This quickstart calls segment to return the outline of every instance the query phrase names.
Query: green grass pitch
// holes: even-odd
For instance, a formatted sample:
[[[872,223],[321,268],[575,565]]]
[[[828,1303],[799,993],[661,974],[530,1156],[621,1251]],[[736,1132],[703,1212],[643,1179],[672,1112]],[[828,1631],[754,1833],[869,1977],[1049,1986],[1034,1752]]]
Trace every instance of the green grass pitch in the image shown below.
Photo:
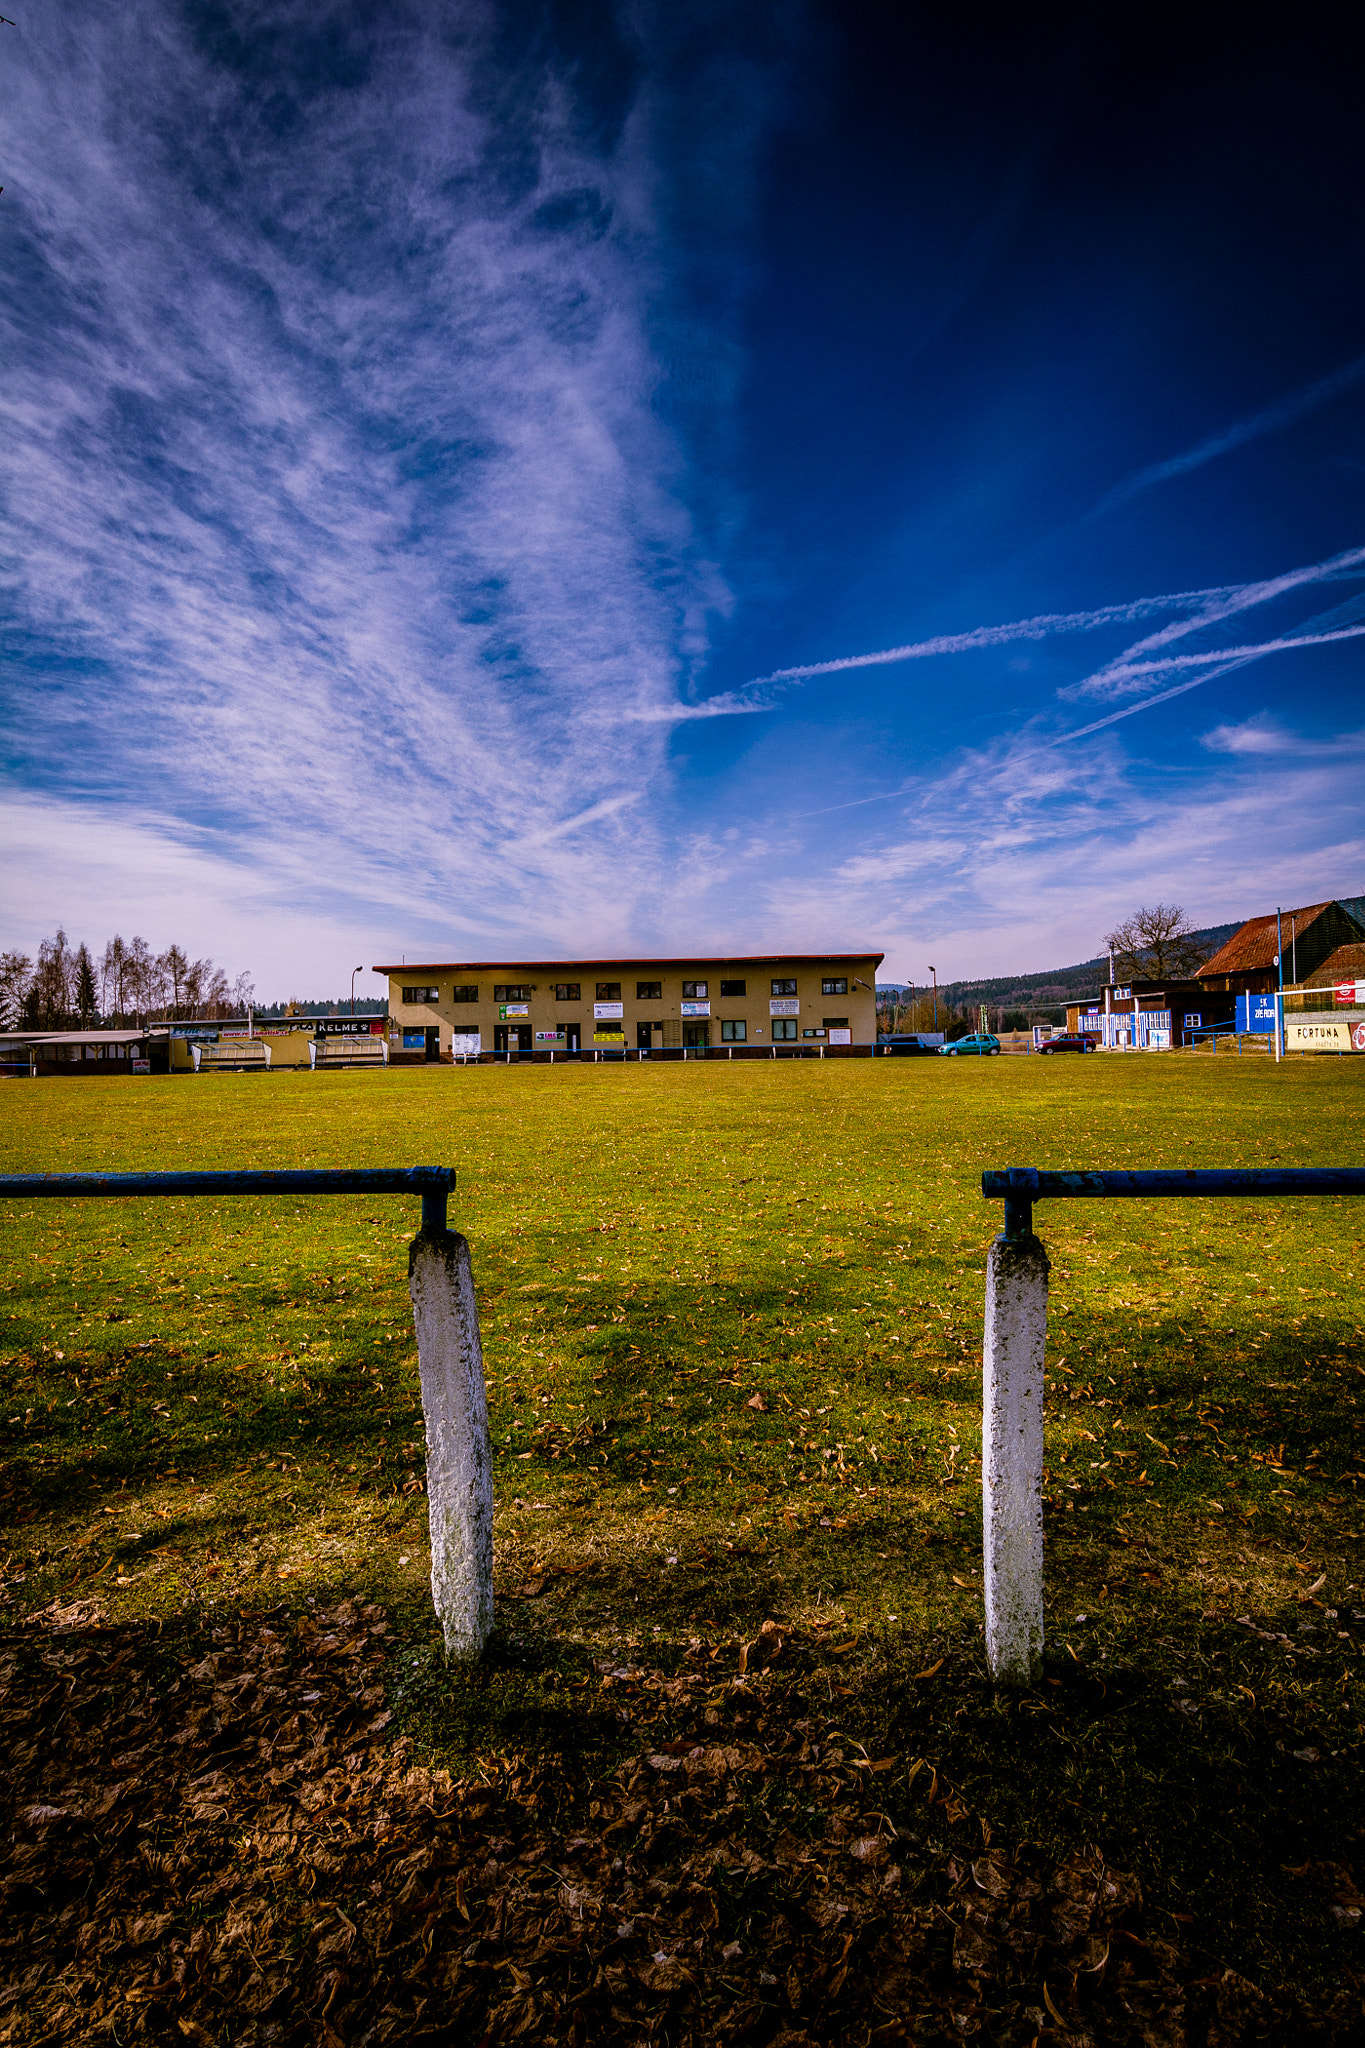
[[[500,1633],[537,1653],[501,1657],[477,1683],[441,1669],[427,1590],[422,1430],[405,1270],[419,1205],[401,1198],[7,1202],[1,1329],[5,1623],[81,1598],[164,1627],[362,1589],[396,1620],[391,1693],[402,1722],[433,1751],[457,1758],[562,1741],[605,1658],[669,1659],[700,1639],[730,1658],[770,1620],[806,1641],[848,1726],[879,1753],[929,1754],[1006,1830],[1057,1847],[1094,1839],[1223,1944],[1298,1954],[1290,1864],[1309,1824],[1348,1861],[1361,1800],[1355,1644],[1365,1619],[1360,1523],[1364,1202],[1040,1203],[1034,1219],[1052,1260],[1047,1425],[1048,1671],[1034,1718],[996,1702],[984,1680],[980,1595],[980,1358],[985,1252],[1002,1218],[978,1191],[985,1166],[1110,1167],[1360,1164],[1365,1126],[1365,1060],[1273,1062],[1117,1054],[1092,1059],[528,1068],[12,1083],[0,1098],[0,1171],[451,1164],[460,1175],[451,1218],[473,1247],[495,1454]]]

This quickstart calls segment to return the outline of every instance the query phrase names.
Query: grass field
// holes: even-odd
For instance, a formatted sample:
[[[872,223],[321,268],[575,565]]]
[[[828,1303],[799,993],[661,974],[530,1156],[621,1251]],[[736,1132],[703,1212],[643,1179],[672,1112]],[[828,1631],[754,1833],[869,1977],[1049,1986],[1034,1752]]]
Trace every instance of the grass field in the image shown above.
[[[21,1084],[0,1095],[0,1171],[450,1163],[460,1172],[451,1218],[473,1247],[496,1458],[499,1643],[489,1668],[473,1677],[443,1670],[427,1588],[422,1429],[405,1273],[418,1204],[405,1200],[46,1202],[7,1205],[0,1327],[6,1632],[17,1642],[31,1616],[77,1611],[164,1647],[275,1607],[302,1616],[359,1593],[389,1617],[379,1685],[414,1753],[467,1777],[508,1757],[554,1762],[590,1782],[629,1747],[631,1714],[610,1709],[612,1670],[796,1673],[846,1743],[880,1768],[876,1796],[896,1827],[925,1829],[923,1757],[977,1830],[1061,1859],[1092,1843],[1139,1881],[1192,1954],[1331,2000],[1348,1980],[1361,1900],[1361,1515],[1365,1203],[1064,1203],[1035,1212],[1052,1262],[1047,1423],[1048,1678],[1026,1701],[997,1701],[984,1679],[980,1613],[980,1357],[985,1253],[1001,1217],[978,1193],[984,1166],[1358,1165],[1365,1131],[1365,1063],[1113,1058],[480,1070]]]

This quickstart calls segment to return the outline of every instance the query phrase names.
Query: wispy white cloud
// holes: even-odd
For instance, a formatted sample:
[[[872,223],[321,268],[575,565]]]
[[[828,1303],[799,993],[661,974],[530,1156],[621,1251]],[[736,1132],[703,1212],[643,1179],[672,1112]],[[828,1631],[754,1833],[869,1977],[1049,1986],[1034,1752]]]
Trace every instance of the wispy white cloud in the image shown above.
[[[13,283],[0,314],[0,476],[14,556],[8,603],[20,658],[10,666],[7,712],[30,797],[155,834],[174,819],[229,861],[243,845],[295,848],[340,898],[388,904],[391,923],[457,927],[462,916],[551,945],[622,937],[669,863],[650,808],[632,813],[629,866],[612,868],[634,793],[666,784],[669,728],[726,591],[695,526],[686,451],[661,414],[660,289],[669,247],[649,66],[617,135],[604,145],[551,70],[500,80],[497,106],[482,97],[499,16],[474,0],[447,29],[422,13],[342,36],[347,62],[307,73],[310,15],[287,0],[257,10],[234,58],[163,0],[135,0],[116,15],[86,6],[33,20],[12,63],[3,236]],[[732,105],[704,142],[741,203],[761,111],[737,122]],[[287,960],[320,929],[278,910],[272,929]]]
[[[769,886],[772,922],[793,943],[831,918],[844,929],[877,932],[888,954],[883,977],[927,982],[929,960],[943,978],[1057,967],[1098,953],[1102,934],[1141,900],[1160,897],[1182,903],[1199,924],[1245,915],[1280,896],[1306,901],[1331,890],[1355,891],[1365,870],[1365,837],[1358,805],[1362,736],[1352,731],[1318,743],[1300,739],[1285,749],[1233,748],[1231,757],[1151,779],[1110,740],[1072,756],[1027,733],[963,751],[941,771],[917,777],[902,795],[896,825],[833,859],[819,879],[779,873]]]

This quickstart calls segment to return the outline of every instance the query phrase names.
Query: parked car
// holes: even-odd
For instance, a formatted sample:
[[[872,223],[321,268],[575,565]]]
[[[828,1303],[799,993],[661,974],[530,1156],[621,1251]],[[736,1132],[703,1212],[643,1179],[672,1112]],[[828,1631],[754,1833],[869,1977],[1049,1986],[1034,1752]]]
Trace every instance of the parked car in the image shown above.
[[[1084,1053],[1094,1050],[1094,1041],[1088,1036],[1080,1034],[1066,1034],[1044,1042],[1038,1047],[1039,1053]]]
[[[897,1056],[930,1056],[939,1048],[926,1044],[917,1034],[889,1034],[878,1041],[878,1049],[886,1055]]]
[[[942,1046],[939,1051],[945,1055],[967,1054],[972,1055],[980,1055],[1001,1054],[1000,1040],[992,1034],[978,1032]]]

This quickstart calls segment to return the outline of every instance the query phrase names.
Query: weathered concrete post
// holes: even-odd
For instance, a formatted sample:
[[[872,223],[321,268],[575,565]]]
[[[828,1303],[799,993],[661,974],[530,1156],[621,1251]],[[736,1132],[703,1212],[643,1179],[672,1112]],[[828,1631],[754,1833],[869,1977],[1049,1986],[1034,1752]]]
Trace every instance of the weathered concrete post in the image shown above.
[[[469,1662],[479,1659],[493,1624],[493,1503],[491,1450],[477,1309],[468,1241],[444,1227],[445,1197],[424,1202],[423,1229],[410,1247],[409,1274],[427,1440],[427,1481],[433,1598],[448,1655]]]
[[[983,1370],[983,1484],[984,1574],[987,1658],[993,1679],[1004,1685],[1027,1685],[1040,1675],[1043,1647],[1043,1513],[1042,1509],[1044,1360],[1049,1266],[1041,1243],[1032,1233],[1030,1204],[1006,1200],[1006,1233],[995,1240],[988,1253]]]

